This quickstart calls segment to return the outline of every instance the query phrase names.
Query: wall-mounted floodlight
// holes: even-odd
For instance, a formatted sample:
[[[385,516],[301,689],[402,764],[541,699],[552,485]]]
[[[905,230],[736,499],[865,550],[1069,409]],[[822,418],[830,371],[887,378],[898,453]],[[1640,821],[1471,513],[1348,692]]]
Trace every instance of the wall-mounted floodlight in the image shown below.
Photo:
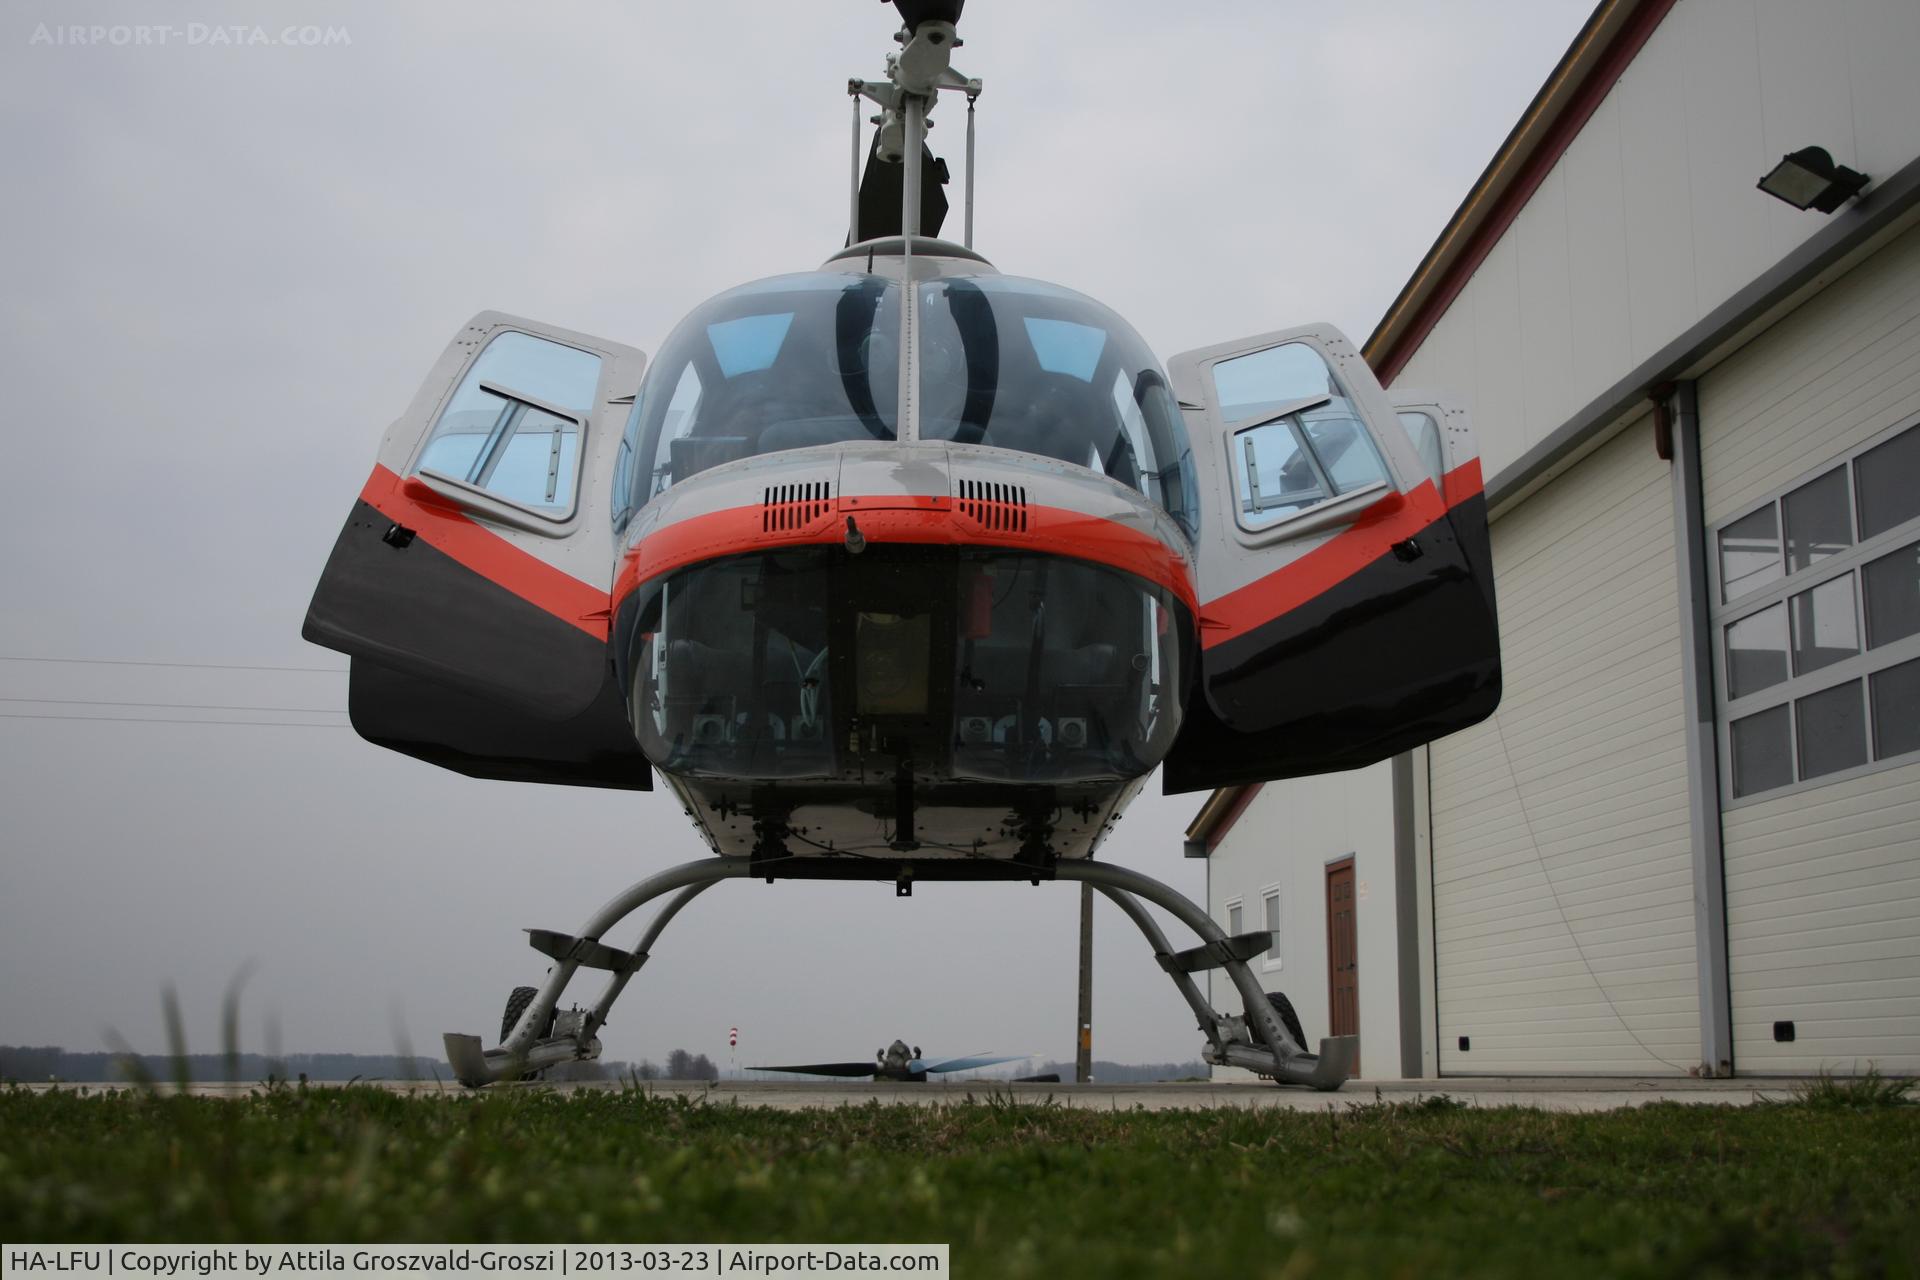
[[[1756,184],[1759,189],[1801,210],[1813,209],[1830,215],[1859,192],[1869,180],[1868,176],[1836,163],[1825,149],[1813,145],[1788,154]]]

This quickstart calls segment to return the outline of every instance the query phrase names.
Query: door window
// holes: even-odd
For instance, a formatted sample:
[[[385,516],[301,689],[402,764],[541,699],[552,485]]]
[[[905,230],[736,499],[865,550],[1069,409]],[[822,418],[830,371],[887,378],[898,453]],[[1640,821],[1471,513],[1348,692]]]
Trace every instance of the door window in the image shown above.
[[[1387,483],[1388,472],[1360,414],[1320,353],[1307,343],[1293,342],[1218,362],[1212,369],[1221,418],[1226,425],[1257,420],[1232,436],[1232,462],[1236,475],[1239,524],[1249,530],[1260,530],[1343,495]]]
[[[1401,411],[1397,416],[1420,457],[1423,466],[1438,488],[1444,489],[1445,461],[1439,426],[1429,413],[1419,410]]]
[[[1268,417],[1284,407],[1310,398],[1342,396],[1342,390],[1321,355],[1308,344],[1292,342],[1218,362],[1212,369],[1222,423],[1230,425],[1250,419]]]
[[[1284,420],[1248,430],[1235,438],[1240,452],[1238,472],[1240,507],[1243,525],[1258,526],[1327,500],[1332,492],[1320,468],[1316,467],[1293,423]]]
[[[508,502],[560,519],[571,513],[574,505],[583,425],[599,382],[601,359],[597,355],[525,333],[510,331],[497,335],[472,364],[442,412],[415,468],[460,482]]]

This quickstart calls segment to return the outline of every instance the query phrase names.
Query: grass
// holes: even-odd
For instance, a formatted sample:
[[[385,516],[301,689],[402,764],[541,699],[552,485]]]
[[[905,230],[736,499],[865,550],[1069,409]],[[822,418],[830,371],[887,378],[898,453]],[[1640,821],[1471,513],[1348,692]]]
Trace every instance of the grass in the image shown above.
[[[1882,1107],[1907,1102],[1916,1082],[1910,1078],[1886,1078],[1876,1068],[1869,1066],[1863,1073],[1851,1076],[1837,1076],[1825,1070],[1793,1089],[1793,1097],[1807,1107],[1842,1110]]]
[[[940,1109],[867,1105],[827,1111],[779,1112],[623,1091],[454,1093],[405,1097],[376,1089],[275,1089],[239,1102],[149,1093],[0,1091],[0,1240],[15,1241],[946,1241],[958,1276],[1434,1276],[1920,1275],[1920,1110],[1886,1087],[1837,1105],[1814,1098],[1741,1108],[1665,1105],[1594,1115],[1463,1107],[1442,1099],[1314,1112],[1258,1111],[1117,1112],[1015,1103],[998,1096]]]

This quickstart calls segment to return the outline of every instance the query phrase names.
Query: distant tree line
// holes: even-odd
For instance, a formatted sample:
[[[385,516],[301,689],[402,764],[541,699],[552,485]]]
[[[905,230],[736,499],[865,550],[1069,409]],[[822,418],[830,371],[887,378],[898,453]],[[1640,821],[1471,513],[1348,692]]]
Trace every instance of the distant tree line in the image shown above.
[[[232,1078],[246,1083],[268,1080],[330,1082],[360,1080],[454,1080],[452,1070],[443,1060],[414,1056],[329,1053],[271,1056],[244,1052],[231,1061],[223,1054],[190,1054],[183,1059],[189,1079],[198,1082],[219,1082]],[[52,1081],[126,1083],[145,1077],[162,1081],[174,1080],[178,1073],[176,1061],[168,1055],[130,1055],[108,1052],[71,1052],[55,1046],[0,1046],[0,1081],[26,1083]],[[553,1081],[620,1079],[717,1081],[719,1070],[706,1055],[673,1049],[663,1067],[645,1059],[637,1063],[589,1061],[562,1064],[547,1070],[544,1078]]]
[[[685,1050],[676,1048],[670,1052],[663,1068],[645,1059],[631,1066],[631,1076],[640,1080],[651,1080],[655,1079],[717,1081],[720,1074],[715,1064],[705,1054],[690,1054]]]
[[[601,1060],[564,1063],[546,1070],[542,1078],[551,1082],[595,1081],[600,1080],[639,1081],[675,1080],[716,1081],[720,1078],[717,1066],[704,1054],[690,1054],[682,1049],[674,1049],[669,1053],[664,1066],[647,1059],[636,1062]]]
[[[294,1054],[275,1057],[254,1053],[241,1053],[231,1063],[223,1054],[188,1054],[183,1061],[190,1079],[197,1082],[225,1081],[230,1073],[239,1081],[289,1080],[344,1081],[355,1079],[454,1079],[447,1063],[432,1058],[331,1053]],[[73,1052],[53,1046],[0,1046],[0,1080],[23,1082],[67,1081],[82,1082],[131,1082],[145,1076],[165,1082],[178,1075],[176,1060],[167,1055],[130,1055],[108,1052]]]
[[[255,1053],[242,1053],[232,1063],[222,1054],[191,1054],[184,1059],[190,1079],[201,1083],[227,1080],[230,1068],[236,1080],[249,1082],[270,1080],[329,1082],[356,1080],[454,1080],[450,1067],[443,1060],[415,1056],[326,1053],[285,1055],[277,1058]],[[71,1052],[55,1046],[0,1046],[0,1081],[131,1082],[143,1074],[157,1080],[171,1080],[177,1075],[175,1060],[165,1055],[133,1055],[134,1067],[126,1055],[108,1052]],[[549,1068],[543,1077],[549,1081],[652,1080],[718,1081],[720,1072],[708,1056],[676,1048],[663,1061],[582,1061]],[[1125,1084],[1208,1077],[1209,1069],[1203,1062],[1130,1064],[1098,1060],[1092,1065],[1095,1083]],[[1074,1063],[1051,1061],[1030,1074],[1057,1073],[1066,1083],[1074,1080]]]

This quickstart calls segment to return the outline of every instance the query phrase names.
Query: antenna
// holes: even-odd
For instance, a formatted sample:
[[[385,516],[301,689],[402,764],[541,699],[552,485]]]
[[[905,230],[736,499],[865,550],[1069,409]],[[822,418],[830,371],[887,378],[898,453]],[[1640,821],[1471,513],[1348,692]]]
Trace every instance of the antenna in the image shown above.
[[[933,126],[929,117],[941,89],[965,92],[968,102],[965,244],[971,248],[974,170],[974,104],[983,89],[983,82],[960,73],[950,65],[952,50],[963,45],[952,21],[927,18],[896,31],[894,39],[902,48],[886,57],[887,81],[848,80],[848,93],[855,101],[852,164],[849,243],[859,243],[860,137],[859,98],[865,98],[882,108],[869,122],[879,126],[873,154],[874,162],[903,164],[901,234],[909,239],[920,232],[921,186],[921,152],[926,131]]]

